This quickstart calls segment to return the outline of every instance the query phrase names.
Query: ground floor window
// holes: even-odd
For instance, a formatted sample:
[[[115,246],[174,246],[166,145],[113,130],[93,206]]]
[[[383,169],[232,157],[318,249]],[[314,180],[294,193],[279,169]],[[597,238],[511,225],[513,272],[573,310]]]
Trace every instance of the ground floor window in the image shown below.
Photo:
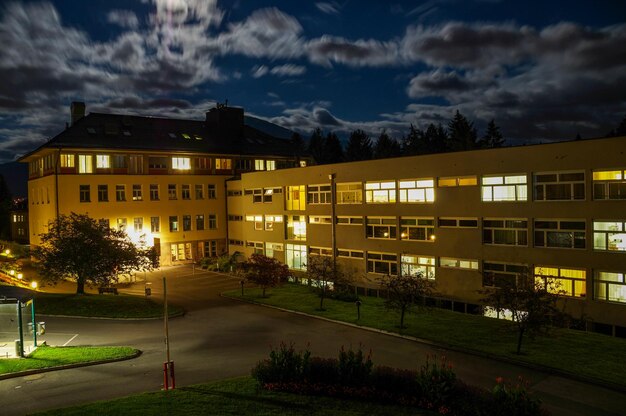
[[[534,270],[535,280],[543,284],[547,284],[548,290],[568,296],[584,297],[586,294],[586,271],[581,269],[573,269],[542,266],[535,266]]]
[[[217,241],[215,240],[209,240],[211,241],[206,241],[203,243],[204,247],[203,257],[216,257],[217,255]]]
[[[171,243],[171,258],[172,262],[174,261],[193,260],[192,252],[191,243]]]
[[[403,275],[408,276],[417,276],[418,274],[425,278],[435,280],[435,257],[422,256],[409,254],[402,254],[401,259],[401,270]]]
[[[287,264],[290,269],[306,270],[307,248],[305,245],[286,244],[286,250],[285,248],[286,256],[286,260]]]

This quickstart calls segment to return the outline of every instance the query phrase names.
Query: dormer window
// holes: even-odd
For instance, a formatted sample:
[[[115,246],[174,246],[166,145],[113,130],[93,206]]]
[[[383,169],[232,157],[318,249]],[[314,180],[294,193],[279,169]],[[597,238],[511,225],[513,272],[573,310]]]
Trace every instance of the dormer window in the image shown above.
[[[182,136],[184,139],[191,139],[191,136],[189,134],[183,133]]]
[[[173,139],[175,139],[177,137],[175,133],[170,133],[172,132],[168,133],[168,136]]]

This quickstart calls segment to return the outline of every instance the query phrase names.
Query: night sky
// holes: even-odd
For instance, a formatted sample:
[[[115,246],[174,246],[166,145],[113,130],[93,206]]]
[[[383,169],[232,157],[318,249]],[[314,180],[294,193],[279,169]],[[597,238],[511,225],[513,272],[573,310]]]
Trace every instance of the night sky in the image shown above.
[[[3,2],[0,6],[0,163],[12,160],[60,132],[69,118],[69,103],[75,100],[87,102],[87,111],[126,113],[199,119],[218,101],[244,107],[246,112],[309,135],[316,126],[344,137],[358,127],[376,136],[384,129],[398,140],[412,124],[422,127],[431,122],[447,122],[457,109],[474,122],[481,135],[487,122],[494,118],[510,144],[602,136],[617,126],[626,113],[626,2],[617,0],[567,1],[432,0],[407,2],[354,0],[341,2],[275,1],[148,0],[94,1],[37,1]]]

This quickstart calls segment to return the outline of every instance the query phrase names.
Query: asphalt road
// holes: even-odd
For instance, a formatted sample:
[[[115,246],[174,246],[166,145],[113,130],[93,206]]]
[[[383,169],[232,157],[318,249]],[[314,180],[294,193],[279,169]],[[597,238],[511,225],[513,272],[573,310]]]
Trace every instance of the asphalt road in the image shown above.
[[[251,368],[258,360],[267,357],[270,347],[278,345],[281,341],[292,342],[303,349],[307,344],[314,355],[334,357],[342,345],[372,349],[374,364],[416,369],[424,362],[427,353],[445,354],[454,364],[458,376],[467,382],[489,388],[493,387],[496,376],[515,380],[519,375],[530,381],[532,389],[554,415],[625,415],[626,395],[600,387],[472,355],[437,349],[415,342],[303,316],[221,298],[219,292],[240,286],[238,280],[219,274],[203,272],[192,273],[188,268],[171,268],[148,276],[155,298],[162,296],[161,275],[168,275],[168,298],[189,310],[185,317],[170,319],[171,358],[175,361],[178,386],[249,374]],[[0,381],[0,415],[16,415],[149,391],[158,391],[162,386],[162,364],[165,358],[163,321],[124,321],[45,317],[48,332],[44,338],[52,345],[129,345],[144,351],[139,358],[127,361],[39,374]],[[126,292],[143,293],[144,284],[140,283],[128,288]]]

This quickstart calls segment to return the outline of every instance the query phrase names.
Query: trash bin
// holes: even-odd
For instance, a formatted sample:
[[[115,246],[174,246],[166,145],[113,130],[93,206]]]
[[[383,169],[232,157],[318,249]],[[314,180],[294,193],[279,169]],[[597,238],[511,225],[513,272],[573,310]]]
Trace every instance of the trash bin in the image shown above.
[[[38,322],[37,325],[37,335],[41,335],[45,334],[46,330],[46,323],[44,322]]]

